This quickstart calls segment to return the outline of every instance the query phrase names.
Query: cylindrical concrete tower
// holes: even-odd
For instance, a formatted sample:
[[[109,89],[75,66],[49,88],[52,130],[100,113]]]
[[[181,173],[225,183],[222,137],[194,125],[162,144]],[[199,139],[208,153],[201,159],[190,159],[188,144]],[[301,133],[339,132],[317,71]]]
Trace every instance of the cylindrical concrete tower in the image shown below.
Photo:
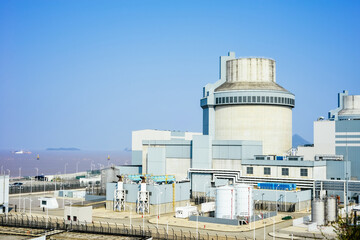
[[[263,147],[263,154],[271,154],[282,155],[290,150],[292,146],[292,109],[295,103],[295,96],[284,88],[276,84],[275,75],[275,61],[271,59],[261,58],[235,58],[226,61],[226,75],[223,80],[213,91],[213,105],[208,103],[206,107],[202,106],[209,113],[210,106],[213,113],[213,131],[207,131],[218,140],[253,140],[262,141]]]

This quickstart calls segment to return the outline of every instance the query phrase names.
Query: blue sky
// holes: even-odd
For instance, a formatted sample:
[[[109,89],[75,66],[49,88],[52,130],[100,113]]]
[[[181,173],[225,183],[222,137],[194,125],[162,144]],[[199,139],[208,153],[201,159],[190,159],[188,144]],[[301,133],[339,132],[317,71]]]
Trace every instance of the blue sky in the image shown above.
[[[43,149],[49,147],[76,147],[88,150],[120,150],[131,146],[131,131],[145,128],[171,130],[202,131],[202,111],[199,105],[203,86],[218,79],[218,57],[234,50],[238,57],[257,56],[271,57],[277,61],[277,82],[296,95],[296,106],[293,112],[293,134],[297,133],[312,142],[312,125],[318,116],[327,116],[327,111],[337,107],[337,92],[347,89],[352,94],[360,94],[360,87],[358,69],[360,62],[359,1],[167,1],[39,1],[0,1],[0,149]]]

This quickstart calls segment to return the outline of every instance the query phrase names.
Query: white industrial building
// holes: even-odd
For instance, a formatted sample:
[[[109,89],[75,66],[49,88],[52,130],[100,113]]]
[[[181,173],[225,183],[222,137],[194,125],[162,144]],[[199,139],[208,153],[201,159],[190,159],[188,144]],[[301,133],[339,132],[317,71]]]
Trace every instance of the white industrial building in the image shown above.
[[[6,214],[8,213],[9,199],[9,175],[1,175],[0,178],[0,213],[4,213]]]
[[[41,197],[39,198],[40,204],[40,208],[53,209],[55,209],[59,208],[58,202],[56,198],[54,197]]]
[[[86,223],[91,223],[92,221],[92,206],[75,205],[71,205],[69,206],[65,206],[64,213],[64,218],[68,223],[71,222],[83,224]]]
[[[328,119],[321,117],[316,121],[314,123],[314,146],[298,146],[298,154],[303,156],[307,159],[316,159],[318,155],[342,155],[345,162],[349,161],[348,166],[351,170],[348,174],[348,179],[359,180],[360,178],[360,101],[360,95],[348,95],[348,91],[344,91],[338,95],[338,108],[330,111],[329,114]],[[347,174],[342,171],[340,179],[345,179],[344,175]]]

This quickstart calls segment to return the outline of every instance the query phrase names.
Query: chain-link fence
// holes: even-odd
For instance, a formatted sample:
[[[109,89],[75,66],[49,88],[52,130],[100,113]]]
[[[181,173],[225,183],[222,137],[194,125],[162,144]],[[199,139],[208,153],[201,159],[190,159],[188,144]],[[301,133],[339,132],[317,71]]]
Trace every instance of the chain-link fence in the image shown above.
[[[136,226],[132,225],[128,226],[123,224],[120,225],[115,223],[101,222],[83,223],[66,221],[65,219],[40,217],[29,217],[25,215],[16,215],[8,214],[8,216],[0,216],[0,225],[3,226],[27,228],[40,229],[44,229],[48,231],[59,230],[70,231],[84,233],[90,233],[108,235],[115,235],[133,237],[137,239],[148,239],[150,238],[158,240],[169,240],[167,239],[176,240],[242,240],[247,238],[236,236],[229,236],[224,233],[220,234],[209,232],[205,232],[201,233],[193,230],[194,231],[162,227],[157,228],[157,227],[150,228],[149,226],[143,228],[141,225]]]
[[[38,184],[30,186],[26,185],[27,186],[9,186],[9,194],[27,193],[34,192],[52,191],[66,189],[76,189],[83,188],[81,187],[79,182],[71,183],[53,183],[45,182],[45,184]]]

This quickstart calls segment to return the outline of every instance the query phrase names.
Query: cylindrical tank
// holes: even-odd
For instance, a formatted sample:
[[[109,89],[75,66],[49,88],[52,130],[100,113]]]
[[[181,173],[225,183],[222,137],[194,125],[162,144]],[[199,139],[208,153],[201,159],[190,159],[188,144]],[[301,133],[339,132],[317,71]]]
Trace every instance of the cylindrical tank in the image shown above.
[[[311,211],[312,222],[317,223],[317,225],[325,225],[325,207],[324,200],[320,199],[314,199],[312,202],[312,213]]]
[[[343,96],[343,108],[339,113],[339,117],[343,117],[342,118],[345,116],[351,118],[351,117],[355,117],[360,115],[360,95],[349,95],[347,96]]]
[[[224,140],[249,140],[262,141],[263,150],[263,154],[268,155],[268,154],[283,155],[292,147],[292,109],[295,103],[294,95],[276,83],[276,77],[275,60],[264,58],[240,58],[227,61],[226,81],[215,90],[215,97],[216,101],[215,112],[215,139]]]
[[[253,203],[252,194],[253,188],[249,185],[243,184],[239,184],[235,186],[236,196],[236,216],[252,216],[253,210]]]
[[[216,200],[215,217],[218,218],[235,219],[235,208],[236,210],[235,201],[235,190],[233,187],[229,186],[221,186],[223,187],[218,187],[216,190]]]
[[[336,198],[334,197],[328,197],[326,200],[326,212],[325,214],[327,223],[328,222],[335,222],[337,219],[337,209]]]
[[[117,174],[118,175],[120,174],[120,170],[114,167],[109,167],[111,168],[102,169],[101,172],[101,185],[102,189],[106,190],[106,184],[110,182],[117,182],[118,180]]]

